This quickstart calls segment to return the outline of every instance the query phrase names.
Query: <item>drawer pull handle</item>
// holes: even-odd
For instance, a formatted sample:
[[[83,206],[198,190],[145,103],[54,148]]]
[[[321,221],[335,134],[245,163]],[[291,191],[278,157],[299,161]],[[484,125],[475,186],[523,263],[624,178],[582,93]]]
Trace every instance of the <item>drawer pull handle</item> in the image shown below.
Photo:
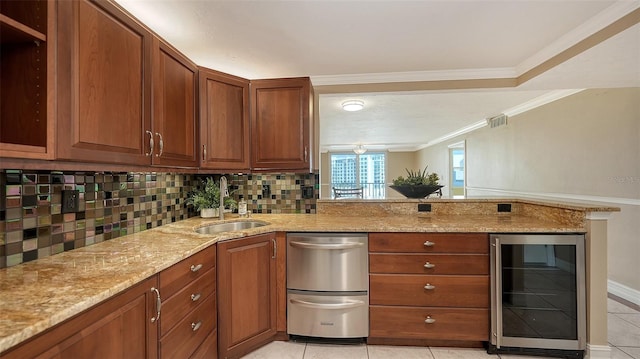
[[[436,322],[437,321],[429,316],[428,315],[424,322],[427,324],[432,324]]]
[[[424,264],[424,268],[430,269],[435,267],[435,264],[429,263],[431,262],[427,262]]]
[[[435,289],[435,286],[428,283],[424,286],[424,289],[428,290],[432,290]]]
[[[153,323],[157,322],[160,318],[162,303],[159,290],[157,288],[153,287],[152,286],[151,291],[152,292],[156,294],[156,314],[157,315],[152,318],[151,319],[152,324]]]
[[[321,243],[319,244],[315,243],[311,243],[296,241],[290,241],[289,245],[293,247],[312,249],[338,250],[358,248],[364,246],[364,243],[360,242],[333,243],[326,243],[328,244]]]
[[[194,332],[198,330],[201,326],[202,325],[202,321],[198,321],[197,323],[191,323],[192,331]]]
[[[150,157],[148,156],[153,156],[154,148],[154,141],[153,134],[151,131],[147,130],[145,132],[147,135],[148,133],[150,137],[149,140],[149,147],[150,151],[147,153],[145,153],[145,156]]]
[[[196,294],[191,294],[191,296],[190,297],[193,302],[198,301],[200,299],[201,295],[202,294],[198,293]]]
[[[426,241],[425,243],[424,241],[424,246],[428,247],[432,247],[436,244],[435,243],[430,241]]]
[[[163,153],[164,144],[162,135],[160,133],[156,132],[156,134],[159,138],[159,153],[155,155],[157,156],[155,157],[161,157]]]
[[[196,272],[200,270],[203,266],[202,264],[197,264],[199,265],[191,265],[190,269],[192,272]]]
[[[351,309],[367,305],[364,301],[356,300],[348,300],[342,303],[319,303],[311,302],[295,299],[290,299],[290,304],[298,305],[309,308],[320,309],[336,310],[345,309]]]

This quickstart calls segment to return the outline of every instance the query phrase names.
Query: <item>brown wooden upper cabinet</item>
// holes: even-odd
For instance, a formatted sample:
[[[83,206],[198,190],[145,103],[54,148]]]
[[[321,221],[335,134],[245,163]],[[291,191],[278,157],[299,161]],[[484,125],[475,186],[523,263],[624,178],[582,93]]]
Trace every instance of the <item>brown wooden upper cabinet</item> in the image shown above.
[[[246,171],[250,170],[249,105],[249,81],[245,79],[204,68],[199,68],[199,77],[200,117],[201,168],[223,171],[227,170],[240,171]]]
[[[310,171],[310,158],[311,154],[310,139],[310,128],[312,99],[311,86],[309,78],[290,78],[282,79],[252,80],[250,85],[251,91],[251,135],[252,169],[257,171],[278,170],[297,172]]]
[[[168,45],[154,37],[153,56],[154,65],[153,92],[153,101],[152,130],[147,134],[150,138],[154,138],[153,155],[153,164],[169,166],[186,167],[198,167],[197,144],[197,117],[196,102],[198,69],[195,64]]]
[[[0,157],[10,157],[48,159],[53,158],[54,152],[53,136],[54,128],[53,123],[55,103],[54,78],[55,72],[52,67],[55,62],[55,1],[36,0],[32,1],[0,1]]]
[[[197,166],[195,109],[197,69],[194,64],[154,37],[149,30],[111,2],[102,0],[78,0],[58,2],[58,71],[57,158],[81,161],[140,165]]]

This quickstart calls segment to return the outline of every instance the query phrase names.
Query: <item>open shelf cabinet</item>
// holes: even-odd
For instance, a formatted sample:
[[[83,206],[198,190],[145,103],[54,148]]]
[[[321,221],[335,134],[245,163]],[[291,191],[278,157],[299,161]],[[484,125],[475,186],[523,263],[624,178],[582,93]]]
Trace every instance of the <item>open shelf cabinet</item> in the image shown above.
[[[0,84],[0,157],[15,157],[49,159],[53,158],[52,117],[53,91],[48,91],[53,83],[53,70],[48,69],[52,66],[53,43],[51,39],[54,33],[53,15],[55,7],[55,1],[37,0],[28,0],[24,1],[0,1]]]

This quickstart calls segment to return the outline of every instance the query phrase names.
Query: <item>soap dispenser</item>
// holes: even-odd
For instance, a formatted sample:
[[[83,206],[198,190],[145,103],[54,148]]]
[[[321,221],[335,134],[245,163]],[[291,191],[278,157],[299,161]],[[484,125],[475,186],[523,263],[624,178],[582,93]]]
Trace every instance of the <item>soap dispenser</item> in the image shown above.
[[[240,217],[246,217],[247,215],[247,203],[244,199],[242,195],[241,194],[238,204],[238,213]]]

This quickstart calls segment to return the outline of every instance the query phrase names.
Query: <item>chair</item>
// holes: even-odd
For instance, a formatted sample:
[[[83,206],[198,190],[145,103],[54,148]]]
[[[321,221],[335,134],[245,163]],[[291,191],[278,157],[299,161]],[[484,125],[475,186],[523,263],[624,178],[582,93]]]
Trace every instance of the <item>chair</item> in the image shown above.
[[[334,197],[335,199],[342,198],[363,198],[363,189],[362,187],[358,188],[340,188],[332,187],[334,193]]]

